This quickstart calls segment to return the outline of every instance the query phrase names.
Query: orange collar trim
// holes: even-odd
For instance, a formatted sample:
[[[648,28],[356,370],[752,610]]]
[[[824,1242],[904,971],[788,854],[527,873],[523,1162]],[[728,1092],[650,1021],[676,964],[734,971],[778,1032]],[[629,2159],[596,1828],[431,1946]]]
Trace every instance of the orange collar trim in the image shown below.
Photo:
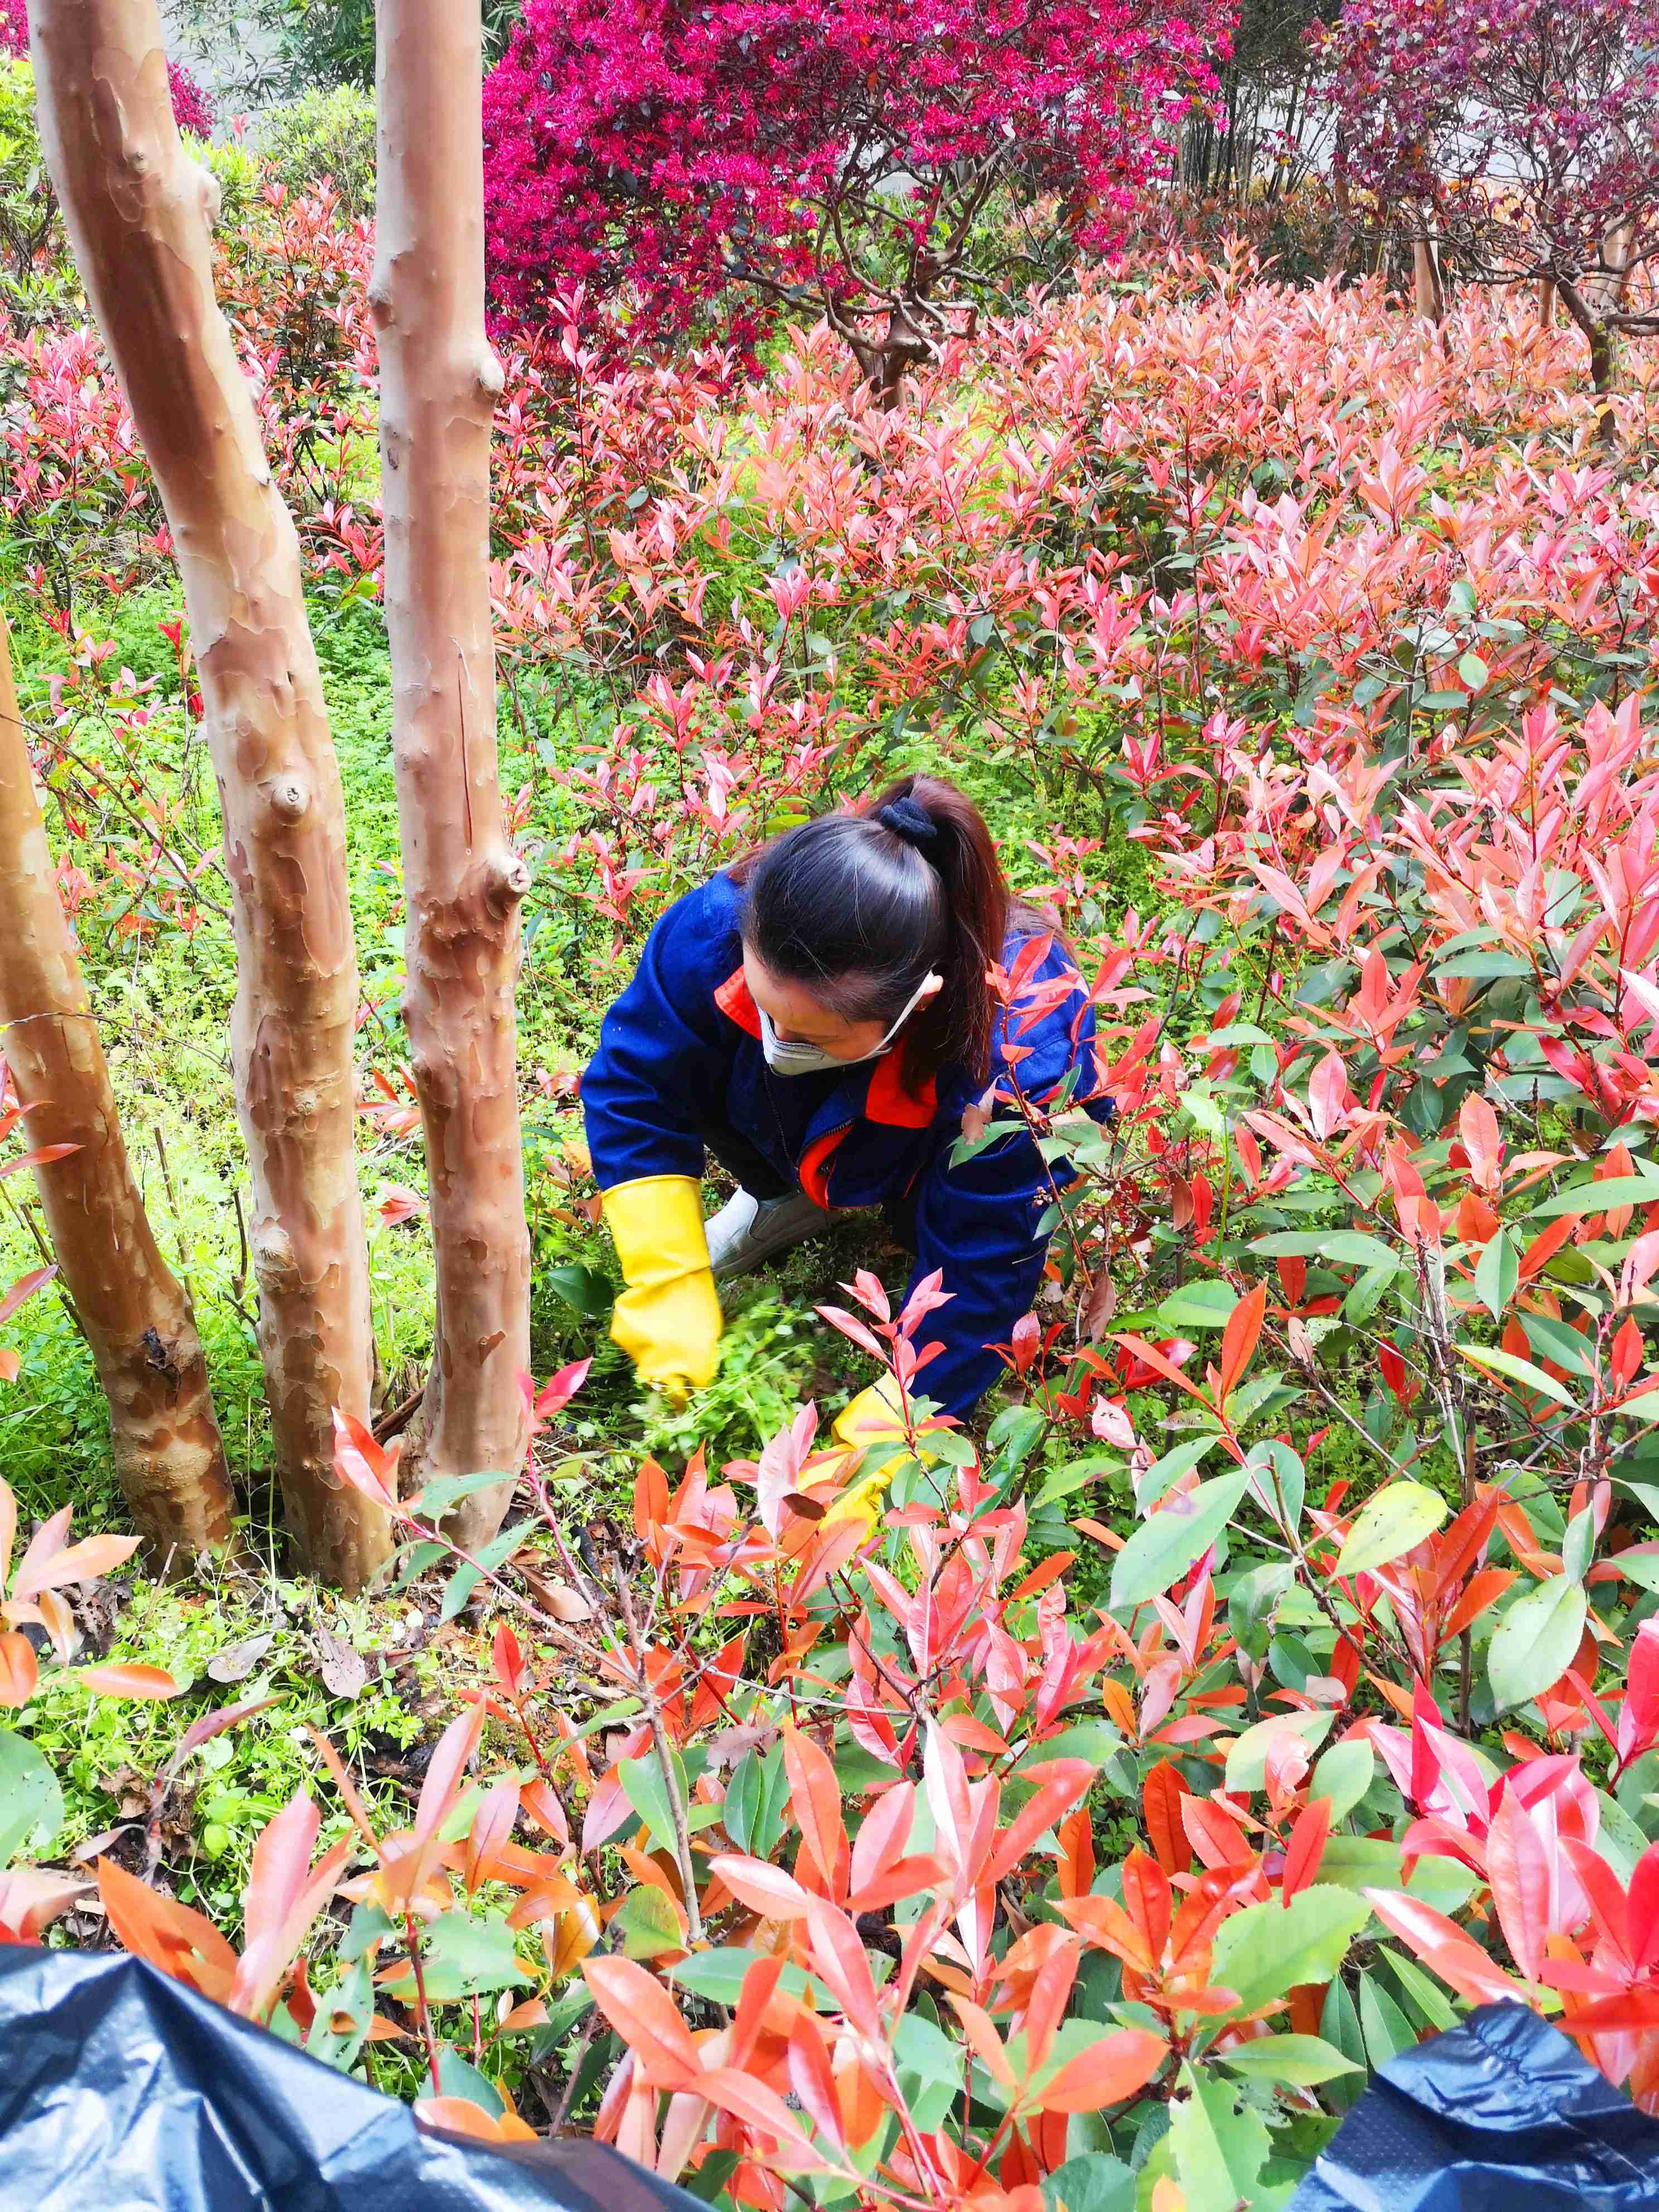
[[[720,1011],[750,1036],[757,1039],[762,1036],[758,1013],[741,965],[714,992],[714,1003]]]

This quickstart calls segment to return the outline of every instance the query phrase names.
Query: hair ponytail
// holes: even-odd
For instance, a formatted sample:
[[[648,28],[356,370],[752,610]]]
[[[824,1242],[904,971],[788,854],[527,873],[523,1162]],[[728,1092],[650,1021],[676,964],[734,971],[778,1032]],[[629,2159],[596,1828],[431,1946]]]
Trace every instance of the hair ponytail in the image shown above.
[[[985,971],[1003,957],[1010,921],[1025,915],[1014,905],[986,823],[970,799],[943,779],[917,775],[895,782],[855,811],[834,813],[787,831],[739,864],[732,874],[749,889],[743,929],[745,942],[772,973],[803,987],[848,1021],[892,1021],[931,969],[943,976],[943,989],[917,1009],[902,1032],[905,1084],[914,1090],[946,1065],[957,1065],[981,1084],[988,1073],[994,1009]]]

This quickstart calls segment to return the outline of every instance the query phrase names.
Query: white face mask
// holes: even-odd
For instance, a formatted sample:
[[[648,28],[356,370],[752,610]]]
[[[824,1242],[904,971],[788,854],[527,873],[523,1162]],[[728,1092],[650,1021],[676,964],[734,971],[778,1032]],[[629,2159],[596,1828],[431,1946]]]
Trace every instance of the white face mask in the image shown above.
[[[931,986],[940,986],[943,979],[930,972],[923,980],[878,1045],[867,1053],[850,1059],[833,1054],[822,1046],[802,1041],[784,1041],[779,1037],[770,1017],[763,1008],[757,1006],[761,1027],[763,1050],[768,1066],[774,1073],[785,1077],[846,1069],[873,1060],[887,1050]]]

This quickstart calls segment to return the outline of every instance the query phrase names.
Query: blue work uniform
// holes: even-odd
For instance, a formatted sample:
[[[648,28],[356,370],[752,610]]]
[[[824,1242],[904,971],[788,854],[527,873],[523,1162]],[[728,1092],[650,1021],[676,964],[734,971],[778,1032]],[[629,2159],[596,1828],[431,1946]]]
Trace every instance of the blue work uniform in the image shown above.
[[[836,1071],[780,1077],[768,1066],[742,963],[743,890],[723,873],[673,903],[653,926],[632,982],[605,1015],[599,1048],[582,1077],[581,1097],[593,1170],[602,1189],[656,1176],[702,1176],[708,1152],[763,1200],[800,1190],[832,1210],[887,1204],[917,1255],[912,1283],[939,1268],[951,1301],[927,1317],[921,1340],[945,1343],[919,1385],[949,1413],[965,1416],[1002,1370],[991,1345],[1008,1342],[1013,1326],[1033,1305],[1048,1239],[1036,1227],[1050,1194],[1036,1146],[1022,1130],[953,1167],[950,1158],[966,1109],[984,1091],[963,1069],[946,1067],[915,1095],[902,1083],[903,1038],[877,1058]],[[1075,1066],[1073,1094],[1099,1121],[1111,1118],[1109,1103],[1094,1098],[1093,1017],[1081,985],[1018,1037],[1020,1086],[1033,1101],[1053,1097]],[[1033,982],[1074,972],[1058,942],[1033,971]],[[1008,1072],[1001,1018],[992,1045],[992,1078]]]

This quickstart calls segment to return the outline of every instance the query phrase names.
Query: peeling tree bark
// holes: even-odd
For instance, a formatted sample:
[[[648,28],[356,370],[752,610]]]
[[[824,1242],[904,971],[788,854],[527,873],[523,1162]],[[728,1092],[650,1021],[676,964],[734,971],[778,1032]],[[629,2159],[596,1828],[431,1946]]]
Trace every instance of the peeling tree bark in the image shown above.
[[[3,619],[0,619],[0,1039],[33,1146],[73,1145],[73,1152],[33,1170],[62,1280],[74,1303],[109,1405],[115,1471],[155,1571],[229,1542],[234,1503],[190,1299],[161,1257],[128,1161],[102,1048],[58,896],[17,702]]]
[[[213,184],[184,154],[173,118],[156,0],[29,0],[43,143],[79,269],[153,469],[178,549],[222,811],[239,958],[232,1047],[252,1183],[252,1252],[259,1288],[259,1334],[287,1519],[309,1566],[351,1589],[359,1586],[390,1552],[387,1516],[333,1477],[331,1408],[368,1418],[372,1354],[367,1253],[355,1158],[353,1036],[359,992],[347,892],[342,793],[304,609],[296,538],[262,448],[252,404],[213,293],[209,227]]]
[[[437,1279],[435,1351],[417,1448],[425,1475],[519,1470],[528,1428],[518,1376],[528,1368],[529,1261],[518,1103],[514,995],[520,961],[519,911],[529,875],[505,836],[498,777],[489,561],[489,437],[501,376],[484,326],[480,18],[477,0],[380,0],[377,10],[377,256],[370,296],[379,339],[386,599],[393,688],[392,732],[407,908],[405,1012],[424,1126]],[[495,1532],[512,1493],[510,1481],[465,1500],[452,1524],[473,1543]]]

